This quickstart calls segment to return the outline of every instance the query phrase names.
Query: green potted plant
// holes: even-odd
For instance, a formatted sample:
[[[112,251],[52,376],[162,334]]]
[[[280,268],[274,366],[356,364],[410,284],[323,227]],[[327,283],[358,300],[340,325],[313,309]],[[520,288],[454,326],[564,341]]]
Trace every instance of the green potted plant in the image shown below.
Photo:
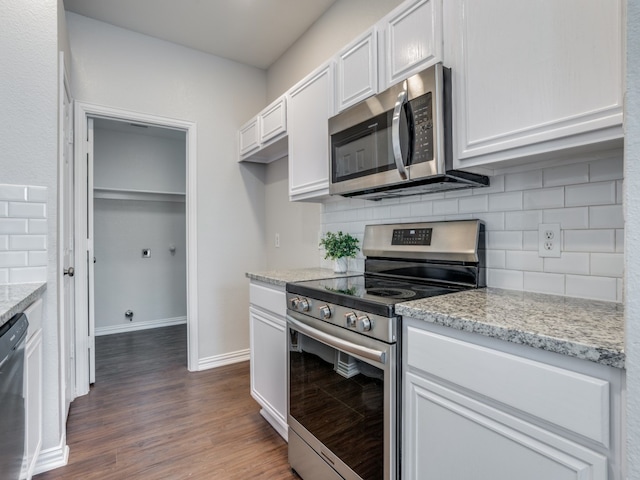
[[[332,232],[327,232],[320,242],[320,244],[325,250],[325,259],[334,259],[334,273],[343,273],[347,271],[348,267],[348,258],[354,258],[359,250],[359,240],[348,233],[344,233],[340,231],[337,234]]]

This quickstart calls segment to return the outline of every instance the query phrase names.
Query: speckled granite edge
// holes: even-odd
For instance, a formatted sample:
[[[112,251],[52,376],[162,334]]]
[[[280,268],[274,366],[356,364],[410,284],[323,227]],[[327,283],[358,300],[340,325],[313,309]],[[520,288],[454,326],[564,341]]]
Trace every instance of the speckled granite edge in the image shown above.
[[[586,360],[617,368],[624,368],[625,363],[624,344],[624,308],[622,304],[490,288],[462,292],[397,304],[395,309],[398,314],[457,329]]]
[[[3,325],[16,314],[24,310],[27,306],[35,301],[46,289],[47,283],[28,283],[26,284],[12,284],[0,285],[0,326]]]
[[[247,272],[246,275],[247,278],[278,286],[285,286],[286,283],[299,281],[314,280],[337,277],[342,277],[352,275],[358,275],[358,272],[348,272],[345,274],[335,274],[331,269],[319,268],[301,268],[299,269],[282,269],[258,272]]]

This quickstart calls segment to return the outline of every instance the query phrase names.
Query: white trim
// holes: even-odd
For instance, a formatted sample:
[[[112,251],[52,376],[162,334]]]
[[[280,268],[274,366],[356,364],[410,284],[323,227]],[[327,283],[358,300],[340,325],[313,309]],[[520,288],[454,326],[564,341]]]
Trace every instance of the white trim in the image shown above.
[[[198,368],[200,371],[208,369],[215,368],[231,364],[232,364],[250,360],[250,349],[245,349],[236,351],[204,358],[199,361]]]
[[[125,324],[100,327],[96,327],[95,332],[95,336],[101,336],[119,333],[123,333],[164,327],[183,324],[187,324],[187,317],[184,316],[169,318],[145,321],[133,322]]]
[[[34,470],[34,475],[49,471],[67,465],[69,454],[69,448],[66,444],[66,435],[62,435],[59,445],[48,449],[42,450],[39,455]]]
[[[187,278],[187,318],[188,338],[187,347],[188,371],[195,371],[199,369],[198,336],[197,269],[197,157],[197,124],[194,122],[123,110],[115,108],[75,101],[75,141],[76,175],[75,182],[77,194],[76,199],[76,283],[76,335],[76,395],[83,395],[89,392],[89,381],[88,362],[80,352],[88,352],[87,292],[86,283],[88,266],[86,252],[94,248],[80,232],[86,232],[87,213],[86,209],[87,195],[86,186],[87,182],[86,161],[78,161],[86,158],[86,138],[88,117],[149,124],[186,132],[186,194]]]

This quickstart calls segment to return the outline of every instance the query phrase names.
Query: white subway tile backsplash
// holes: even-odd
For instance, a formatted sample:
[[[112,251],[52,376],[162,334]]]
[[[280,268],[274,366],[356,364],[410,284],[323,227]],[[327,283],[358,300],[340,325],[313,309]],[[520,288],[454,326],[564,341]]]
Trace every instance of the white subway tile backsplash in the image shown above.
[[[537,252],[538,248],[539,234],[537,230],[535,231],[523,231],[523,250],[533,250]]]
[[[616,189],[615,182],[600,182],[594,183],[577,185],[573,185],[565,187],[565,204],[567,207],[576,206],[603,205],[616,204]]]
[[[48,263],[48,255],[47,251],[28,251],[28,266],[34,267],[35,266],[46,266]]]
[[[23,186],[13,185],[0,185],[0,200],[19,201],[23,202],[27,200],[27,187]]]
[[[486,258],[485,256],[486,267],[496,269],[504,269],[506,266],[506,252],[503,250],[488,250],[485,252]]]
[[[28,265],[28,259],[27,252],[20,252],[4,251],[0,253],[0,268],[15,267],[22,267]]]
[[[614,252],[616,248],[615,230],[609,229],[601,230],[566,230],[563,232],[564,242],[562,250],[572,252]]]
[[[617,301],[618,295],[617,279],[612,278],[589,276],[584,276],[566,275],[566,295],[574,297],[586,298],[613,302]]]
[[[433,202],[433,215],[443,215],[454,214],[458,213],[458,199],[446,199],[444,200],[438,200]]]
[[[533,271],[542,272],[543,270],[543,258],[540,258],[537,251],[506,251],[506,269],[513,270]]]
[[[523,290],[523,272],[521,271],[496,269],[487,269],[487,284],[492,287],[516,290]]]
[[[46,250],[46,235],[11,235],[9,238],[9,246],[10,250]]]
[[[540,209],[559,208],[564,207],[564,187],[556,187],[552,188],[547,188],[538,190],[524,191],[524,209]]]
[[[7,250],[9,249],[9,239],[8,235],[0,235],[0,251]]]
[[[25,267],[23,268],[11,268],[9,272],[9,283],[20,283],[43,282],[47,280],[47,267]]]
[[[537,230],[540,223],[542,223],[542,210],[531,210],[533,211],[511,212],[505,212],[505,228],[508,230]]]
[[[8,204],[9,203],[0,201],[0,217],[7,217],[8,215]]]
[[[9,202],[9,216],[15,218],[46,218],[46,204],[36,203],[27,203]]]
[[[535,170],[533,171],[505,174],[505,191],[517,191],[541,188],[543,184],[543,179],[542,170]]]
[[[559,223],[562,230],[571,229],[584,229],[589,228],[589,207],[576,207],[572,208],[567,208],[544,210],[543,213],[543,217],[544,223]]]
[[[531,171],[503,174],[492,177],[490,187],[439,193],[370,202],[357,199],[335,199],[324,205],[322,213],[323,231],[343,229],[361,238],[365,225],[377,223],[435,221],[478,217],[484,224],[486,246],[485,255],[488,286],[622,302],[624,257],[624,223],[622,215],[622,156],[616,158],[551,167]],[[538,256],[538,228],[541,223],[557,223],[561,225],[561,258],[542,258]],[[45,219],[29,219],[28,233],[45,235],[48,231]],[[360,255],[349,267],[362,272],[364,259]],[[29,250],[29,260],[44,262],[44,254]]]
[[[543,183],[544,187],[551,187],[584,183],[589,183],[589,168],[587,163],[579,163],[570,165],[548,168],[543,169]]]
[[[595,276],[612,277],[622,277],[624,272],[624,255],[620,253],[591,253],[591,269],[590,273]]]
[[[615,242],[615,251],[619,253],[625,252],[624,251],[624,229],[616,229]]]
[[[0,234],[23,234],[27,233],[27,228],[28,222],[26,219],[10,218],[0,218]]]
[[[0,266],[0,284],[5,284],[9,283],[9,270],[6,268],[1,268]]]
[[[590,181],[594,182],[623,179],[623,160],[622,156],[617,156],[614,158],[609,158],[596,161],[589,164]]]
[[[524,272],[524,290],[527,291],[557,295],[565,295],[565,275],[559,274],[532,272]]]
[[[512,250],[522,250],[522,231],[490,231],[486,233],[486,249]]]
[[[624,222],[622,206],[620,205],[613,205],[609,206],[589,206],[589,227],[593,229],[604,228],[610,228],[619,229],[624,228]]]
[[[471,197],[460,198],[458,202],[459,213],[465,213],[486,212],[488,209],[488,195],[475,195]]]
[[[519,191],[520,192],[511,192],[491,194],[489,196],[489,211],[507,211],[522,210],[523,206],[523,192]]]
[[[551,273],[564,273],[589,275],[589,253],[584,253],[562,252],[561,257],[555,258],[544,258],[544,272]]]

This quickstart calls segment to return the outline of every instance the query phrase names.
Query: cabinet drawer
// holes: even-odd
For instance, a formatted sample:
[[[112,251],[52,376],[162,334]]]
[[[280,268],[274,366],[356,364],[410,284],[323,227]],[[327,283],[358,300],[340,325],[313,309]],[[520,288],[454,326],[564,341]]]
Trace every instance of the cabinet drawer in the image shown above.
[[[609,405],[610,385],[607,381],[506,353],[408,326],[406,344],[408,365],[452,383],[456,386],[467,389],[588,438],[604,446],[609,447]]]
[[[250,288],[250,303],[263,309],[274,313],[283,317],[286,315],[286,296],[283,288],[275,287],[269,287],[254,283],[251,283]]]

